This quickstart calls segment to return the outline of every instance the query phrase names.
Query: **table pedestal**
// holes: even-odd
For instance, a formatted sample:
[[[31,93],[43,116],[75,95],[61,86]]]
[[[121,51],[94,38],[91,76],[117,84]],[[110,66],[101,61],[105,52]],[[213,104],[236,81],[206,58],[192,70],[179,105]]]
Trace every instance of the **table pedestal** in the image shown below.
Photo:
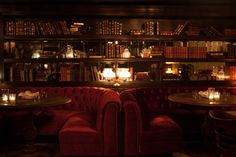
[[[39,143],[41,144],[37,143],[37,145],[35,142],[34,147],[37,148],[37,151],[30,152],[26,152],[25,150],[25,146],[23,145],[18,144],[14,144],[3,146],[1,146],[0,152],[0,156],[3,157],[54,157],[57,151],[57,146],[54,145],[56,144],[51,144]]]

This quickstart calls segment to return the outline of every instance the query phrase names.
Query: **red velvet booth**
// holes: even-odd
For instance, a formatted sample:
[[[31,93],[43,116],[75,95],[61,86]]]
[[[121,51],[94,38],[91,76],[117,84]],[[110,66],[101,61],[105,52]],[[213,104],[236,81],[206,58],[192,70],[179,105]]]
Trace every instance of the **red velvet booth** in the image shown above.
[[[168,116],[164,110],[168,110],[165,106],[161,106],[163,102],[162,95],[161,96],[158,89],[144,88],[138,89],[130,89],[125,91],[120,94],[123,106],[125,116],[124,139],[124,154],[127,155],[152,154],[165,154],[170,153],[181,150],[183,145],[182,141],[182,130],[180,126]]]
[[[124,154],[127,155],[150,154],[159,153],[170,153],[181,149],[182,141],[188,138],[196,138],[199,140],[199,136],[202,132],[202,125],[204,122],[206,114],[206,110],[202,109],[193,109],[187,108],[179,104],[173,103],[168,100],[168,96],[171,94],[185,92],[191,92],[194,90],[207,90],[208,87],[154,87],[152,88],[139,88],[129,89],[121,93],[120,96],[123,106],[125,123],[124,132]],[[233,94],[236,94],[236,87],[216,87],[216,90],[220,91],[221,93],[226,92]],[[196,139],[189,139],[194,140]]]
[[[109,89],[102,88],[96,87],[20,87],[16,89],[19,91],[25,90],[38,91],[45,91],[48,93],[53,93],[71,98],[72,102],[63,106],[59,107],[55,107],[48,109],[36,111],[34,117],[35,123],[38,130],[38,135],[54,135],[59,137],[60,151],[63,156],[68,156],[107,155],[118,155],[118,138],[117,117],[118,113],[121,109],[121,105],[119,95],[115,92]]]

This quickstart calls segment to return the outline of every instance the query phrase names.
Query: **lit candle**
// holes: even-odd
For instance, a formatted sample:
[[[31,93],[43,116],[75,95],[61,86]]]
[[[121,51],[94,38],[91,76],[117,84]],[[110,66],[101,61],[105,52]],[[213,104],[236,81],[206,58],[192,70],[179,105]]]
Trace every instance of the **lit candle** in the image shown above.
[[[215,92],[214,95],[214,99],[219,100],[220,98],[220,93],[219,92]]]
[[[212,93],[210,93],[208,97],[211,101],[212,100],[214,99],[214,94]]]
[[[16,99],[16,94],[9,94],[9,100],[11,101],[15,101]]]
[[[2,94],[2,100],[4,101],[8,101],[8,95],[6,94]]]

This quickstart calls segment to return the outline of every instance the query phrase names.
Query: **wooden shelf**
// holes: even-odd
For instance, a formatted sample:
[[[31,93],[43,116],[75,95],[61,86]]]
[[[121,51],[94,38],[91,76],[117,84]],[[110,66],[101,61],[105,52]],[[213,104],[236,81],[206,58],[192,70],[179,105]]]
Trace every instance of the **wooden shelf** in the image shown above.
[[[56,63],[65,62],[71,63],[88,62],[111,62],[153,62],[230,62],[235,63],[236,61],[236,59],[232,58],[72,58],[68,59],[64,58],[40,58],[38,59],[4,59],[4,63],[41,63],[52,62]]]
[[[44,40],[51,41],[72,41],[91,40],[129,40],[152,41],[175,41],[179,40],[184,41],[190,40],[203,41],[236,41],[236,37],[234,36],[230,37],[232,36],[181,36],[161,35],[97,35],[93,34],[95,35],[69,35],[61,36],[63,35],[57,36],[49,36],[51,35],[45,36],[6,36],[5,35],[4,40],[24,41],[35,41],[33,40],[42,41],[46,41]]]
[[[157,2],[154,0],[149,0],[136,3],[130,0],[126,2],[123,0],[114,2],[102,0],[102,3],[95,0],[92,3],[85,0],[81,3],[77,2],[71,3],[50,3],[43,0],[46,3],[35,3],[29,3],[30,0],[26,0],[25,5],[20,5],[12,3],[6,3],[0,7],[2,17],[0,22],[1,26],[1,30],[0,36],[2,44],[0,58],[1,63],[0,70],[0,81],[11,86],[98,86],[110,88],[118,90],[121,89],[141,87],[194,87],[205,86],[203,87],[213,86],[236,87],[236,81],[229,80],[225,81],[221,81],[205,80],[201,81],[191,80],[167,80],[151,82],[140,82],[136,81],[128,82],[124,82],[118,87],[114,86],[113,82],[100,81],[84,82],[69,81],[65,82],[8,82],[3,80],[9,80],[9,69],[14,69],[16,63],[67,63],[77,64],[81,62],[87,63],[86,65],[100,65],[96,63],[103,63],[107,64],[114,63],[120,63],[119,67],[124,67],[127,65],[122,63],[127,63],[133,67],[137,66],[139,68],[134,69],[134,74],[138,71],[148,71],[152,68],[149,64],[156,63],[157,66],[155,70],[159,70],[157,74],[161,73],[162,63],[167,62],[195,62],[213,62],[236,63],[236,58],[136,58],[73,58],[69,59],[63,58],[16,59],[10,58],[4,58],[4,42],[7,41],[25,42],[26,44],[37,41],[42,45],[43,42],[56,42],[61,43],[59,47],[66,42],[76,44],[82,41],[95,42],[100,45],[94,49],[101,55],[105,55],[107,46],[106,41],[118,41],[127,47],[133,40],[133,46],[137,46],[141,51],[141,44],[143,40],[148,47],[150,44],[157,45],[170,45],[169,42],[179,41],[183,41],[184,45],[188,41],[223,41],[236,42],[236,36],[190,36],[182,35],[178,36],[164,35],[128,35],[130,29],[139,30],[142,26],[143,22],[138,23],[134,22],[134,26],[127,25],[127,20],[134,18],[134,20],[174,20],[166,23],[164,30],[174,30],[177,24],[176,20],[182,21],[201,22],[203,26],[208,25],[208,19],[210,24],[217,24],[220,31],[229,26],[236,27],[235,21],[236,15],[234,2],[216,2],[213,0],[208,1],[200,0],[201,4],[197,5],[197,0],[190,5],[186,5],[187,0],[182,0],[182,4],[171,0]],[[47,19],[51,20],[72,19],[89,19],[93,20],[100,19],[121,19],[124,23],[122,33],[125,35],[95,35],[95,30],[83,35],[58,35],[8,36],[3,34],[6,20],[16,20],[14,19],[37,20],[43,20]],[[78,49],[85,51],[80,44]],[[204,34],[217,34],[213,32]],[[52,33],[40,33],[43,34],[54,34]],[[137,51],[132,51],[133,55]],[[226,20],[227,26],[224,25]],[[163,77],[160,76],[157,80]],[[64,34],[60,32],[58,34]]]

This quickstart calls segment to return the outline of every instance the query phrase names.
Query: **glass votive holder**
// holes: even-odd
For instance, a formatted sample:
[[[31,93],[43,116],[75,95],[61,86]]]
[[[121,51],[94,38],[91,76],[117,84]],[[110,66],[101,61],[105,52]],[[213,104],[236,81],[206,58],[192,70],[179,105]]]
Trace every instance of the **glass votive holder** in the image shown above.
[[[9,101],[11,102],[15,102],[16,100],[16,94],[15,93],[11,93],[10,95],[9,93]]]
[[[209,93],[208,98],[210,99],[208,100],[213,100],[214,98],[214,93]]]
[[[8,101],[8,95],[6,94],[2,94],[2,101]]]
[[[214,94],[214,98],[215,100],[219,100],[220,98],[220,92],[215,92]]]
[[[9,89],[1,89],[1,97],[2,101],[8,101],[9,95]]]

